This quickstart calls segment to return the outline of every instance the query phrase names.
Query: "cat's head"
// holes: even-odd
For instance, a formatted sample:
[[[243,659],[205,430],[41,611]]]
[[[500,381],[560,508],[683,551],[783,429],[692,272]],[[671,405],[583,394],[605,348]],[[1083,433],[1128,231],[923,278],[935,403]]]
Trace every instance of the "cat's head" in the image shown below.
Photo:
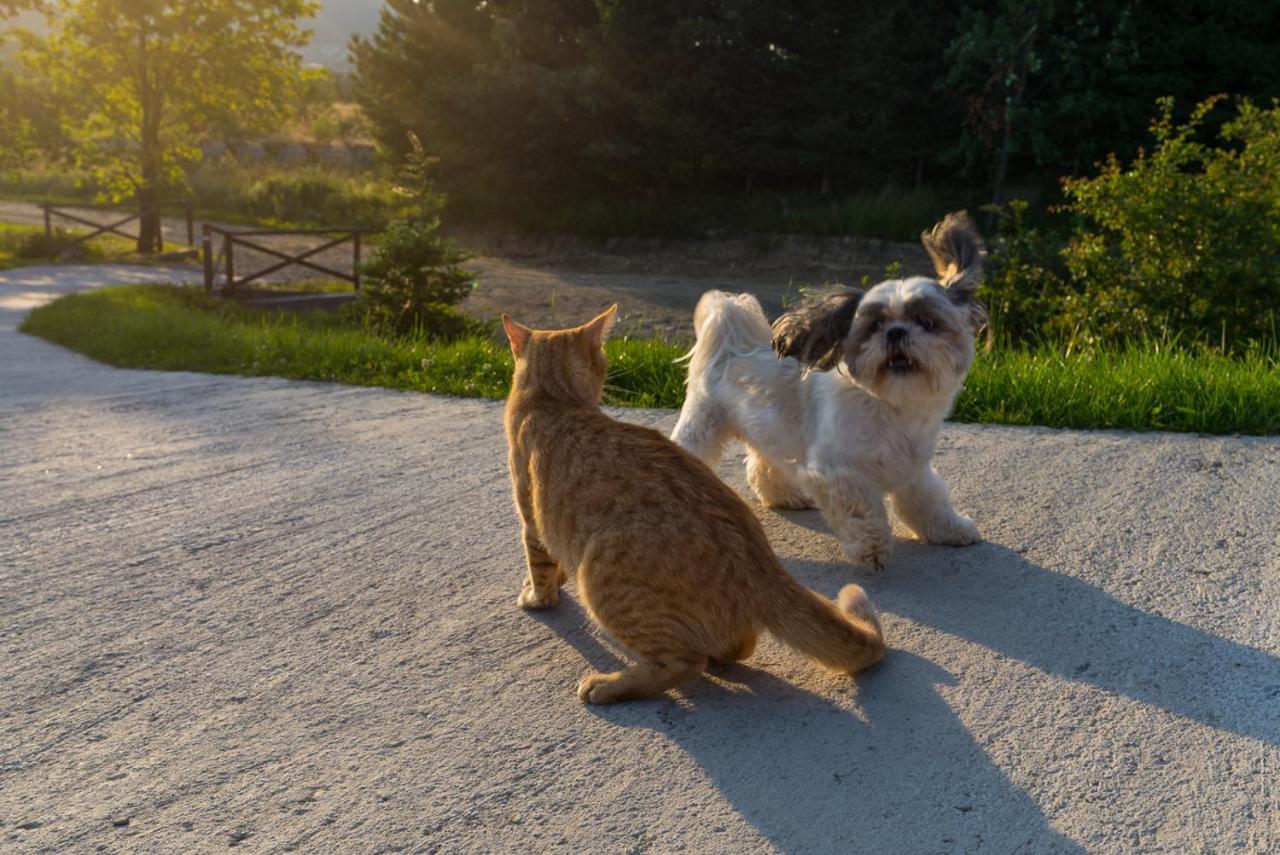
[[[533,330],[518,323],[503,313],[502,322],[516,361],[512,392],[537,391],[571,399],[599,403],[602,395],[607,366],[602,346],[615,319],[617,307],[616,303],[587,324],[572,329],[552,331]]]

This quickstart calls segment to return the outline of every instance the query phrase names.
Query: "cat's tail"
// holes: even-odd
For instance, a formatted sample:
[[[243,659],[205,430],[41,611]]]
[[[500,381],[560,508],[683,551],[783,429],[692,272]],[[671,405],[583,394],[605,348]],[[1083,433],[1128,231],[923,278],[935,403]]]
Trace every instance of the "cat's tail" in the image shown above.
[[[859,585],[849,584],[841,590],[835,603],[809,590],[788,575],[785,584],[780,586],[770,599],[766,624],[772,633],[785,643],[808,655],[827,668],[852,674],[871,666],[882,658],[886,649],[878,614],[864,590]]]
[[[722,364],[729,355],[770,346],[772,331],[758,299],[749,294],[732,294],[717,290],[705,292],[697,304],[694,314],[695,345],[689,353],[689,382],[693,383],[713,367]]]

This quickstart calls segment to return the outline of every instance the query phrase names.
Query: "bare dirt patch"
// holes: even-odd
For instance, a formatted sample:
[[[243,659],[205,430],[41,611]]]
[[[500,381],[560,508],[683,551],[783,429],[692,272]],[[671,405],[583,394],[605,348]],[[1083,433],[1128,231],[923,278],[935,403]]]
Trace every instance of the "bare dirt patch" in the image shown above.
[[[685,339],[691,336],[691,312],[701,294],[712,288],[755,293],[769,312],[776,312],[803,287],[880,280],[890,265],[900,263],[905,272],[929,272],[928,258],[918,245],[855,238],[827,239],[796,237],[771,237],[693,242],[618,240],[596,245],[564,239],[537,239],[460,234],[457,241],[479,254],[466,265],[477,273],[477,288],[462,307],[473,316],[491,319],[504,310],[535,326],[552,327],[581,323],[614,302],[619,304],[623,332]]]

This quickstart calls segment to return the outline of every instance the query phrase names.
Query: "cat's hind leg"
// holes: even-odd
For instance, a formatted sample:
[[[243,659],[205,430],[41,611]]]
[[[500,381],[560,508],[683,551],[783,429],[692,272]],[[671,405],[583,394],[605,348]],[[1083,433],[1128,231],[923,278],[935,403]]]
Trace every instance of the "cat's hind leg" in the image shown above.
[[[752,632],[743,637],[723,651],[712,656],[711,661],[717,664],[725,665],[744,660],[752,655],[756,646],[758,637],[756,633]]]
[[[655,659],[642,660],[617,672],[591,674],[581,680],[577,689],[578,698],[586,703],[601,704],[653,696],[697,677],[705,670],[707,659],[703,654],[676,654]]]

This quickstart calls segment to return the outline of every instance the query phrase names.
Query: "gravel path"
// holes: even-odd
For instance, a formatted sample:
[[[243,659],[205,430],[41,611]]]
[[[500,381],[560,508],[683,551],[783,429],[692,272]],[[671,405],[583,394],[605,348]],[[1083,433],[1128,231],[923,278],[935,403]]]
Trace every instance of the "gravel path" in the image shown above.
[[[824,674],[776,644],[665,699],[601,709],[579,705],[572,687],[587,669],[612,667],[620,654],[589,622],[569,588],[558,609],[535,617],[516,608],[522,561],[506,477],[499,404],[280,380],[115,370],[14,331],[22,312],[48,295],[104,281],[156,277],[156,270],[58,268],[0,273],[0,848],[7,852],[495,852],[1273,852],[1280,846],[1280,654],[1280,441],[949,426],[937,463],[989,541],[961,551],[902,542],[884,572],[865,576],[848,567],[815,512],[761,513],[777,551],[799,579],[828,595],[857,579],[883,611],[892,652],[858,683]],[[629,411],[626,418],[667,428],[673,413]],[[722,471],[741,489],[740,465]]]

